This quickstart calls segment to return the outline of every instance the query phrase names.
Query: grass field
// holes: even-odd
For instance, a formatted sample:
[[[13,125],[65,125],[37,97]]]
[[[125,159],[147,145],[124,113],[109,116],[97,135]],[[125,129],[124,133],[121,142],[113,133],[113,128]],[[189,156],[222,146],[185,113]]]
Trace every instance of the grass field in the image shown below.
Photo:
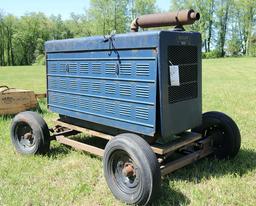
[[[154,205],[234,205],[249,205],[254,206],[256,202],[256,117],[256,58],[226,58],[228,59],[203,60],[203,107],[204,111],[216,110],[225,112],[233,118],[240,127],[242,138],[242,148],[235,160],[221,161],[210,159],[205,159],[179,170],[163,179],[161,195]],[[115,200],[106,185],[103,174],[101,159],[79,152],[75,151],[57,143],[52,144],[49,156],[39,156],[29,157],[16,154],[11,145],[9,135],[9,126],[11,122],[11,117],[0,117],[0,205],[123,205]],[[45,92],[45,72],[44,67],[14,67],[0,68],[0,85],[8,85],[12,87],[31,89],[40,92]],[[43,111],[43,115],[51,126],[55,115],[47,112],[45,102],[41,100],[40,105]]]

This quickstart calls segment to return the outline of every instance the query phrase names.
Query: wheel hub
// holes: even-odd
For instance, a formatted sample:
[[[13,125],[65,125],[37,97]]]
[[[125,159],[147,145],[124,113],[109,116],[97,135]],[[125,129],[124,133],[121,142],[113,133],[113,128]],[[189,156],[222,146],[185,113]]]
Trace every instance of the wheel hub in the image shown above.
[[[20,123],[17,128],[16,133],[17,131],[17,139],[19,142],[19,143],[23,149],[29,149],[33,148],[35,144],[35,140],[32,129],[27,123]]]
[[[135,172],[134,167],[132,163],[125,163],[122,171],[124,176],[129,177],[127,178],[134,177],[135,176]]]
[[[122,191],[129,191],[129,193],[134,193],[137,189],[139,184],[140,176],[140,172],[128,153],[119,149],[112,154],[110,161],[112,166],[111,167],[113,172],[113,176],[115,177],[116,184],[120,189]]]
[[[24,135],[24,139],[28,140],[32,140],[33,136],[31,133],[27,133]]]

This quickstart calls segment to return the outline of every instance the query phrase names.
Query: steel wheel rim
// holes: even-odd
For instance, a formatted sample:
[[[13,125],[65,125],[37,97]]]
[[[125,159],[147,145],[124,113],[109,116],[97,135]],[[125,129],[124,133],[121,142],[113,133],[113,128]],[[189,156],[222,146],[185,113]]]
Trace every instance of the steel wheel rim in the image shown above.
[[[36,144],[36,139],[33,133],[33,131],[29,124],[28,124],[24,122],[19,122],[21,123],[18,123],[15,129],[15,139],[17,142],[19,147],[23,150],[27,151],[31,151],[35,148]]]
[[[132,159],[128,153],[122,150],[115,150],[111,155],[109,161],[109,166],[111,177],[113,177],[113,180],[119,190],[126,194],[133,194],[138,192],[141,186],[140,182],[141,178],[140,171],[138,167]],[[127,174],[126,171],[126,166],[129,165],[128,167],[129,167],[128,171],[132,170],[132,172]]]
[[[212,143],[211,144],[214,150],[218,150],[223,148],[224,141],[224,137],[226,134],[225,127],[224,129],[221,125],[215,124],[210,127],[206,128],[203,133],[203,136],[206,137],[212,135],[213,135]]]

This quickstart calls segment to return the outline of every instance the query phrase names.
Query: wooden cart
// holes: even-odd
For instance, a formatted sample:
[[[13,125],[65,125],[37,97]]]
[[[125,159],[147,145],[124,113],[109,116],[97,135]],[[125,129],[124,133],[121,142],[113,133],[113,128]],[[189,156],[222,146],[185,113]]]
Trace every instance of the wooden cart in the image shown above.
[[[37,104],[37,98],[42,98],[46,97],[46,94],[35,94],[33,91],[20,89],[10,88],[7,86],[0,86],[0,115],[14,114],[31,109],[36,108]]]

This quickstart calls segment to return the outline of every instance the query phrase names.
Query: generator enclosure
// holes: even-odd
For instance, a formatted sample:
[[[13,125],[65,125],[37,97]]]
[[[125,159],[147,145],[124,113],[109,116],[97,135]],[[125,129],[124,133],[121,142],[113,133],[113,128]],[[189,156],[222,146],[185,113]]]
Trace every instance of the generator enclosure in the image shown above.
[[[155,136],[168,137],[177,134],[201,124],[202,112],[201,37],[200,33],[194,32],[172,31],[149,31],[143,32],[122,34],[106,37],[100,36],[75,39],[47,41],[45,46],[46,50],[48,107],[52,112],[59,113],[60,117],[69,121],[73,124],[79,123],[97,130],[111,130],[118,129],[151,137]]]

